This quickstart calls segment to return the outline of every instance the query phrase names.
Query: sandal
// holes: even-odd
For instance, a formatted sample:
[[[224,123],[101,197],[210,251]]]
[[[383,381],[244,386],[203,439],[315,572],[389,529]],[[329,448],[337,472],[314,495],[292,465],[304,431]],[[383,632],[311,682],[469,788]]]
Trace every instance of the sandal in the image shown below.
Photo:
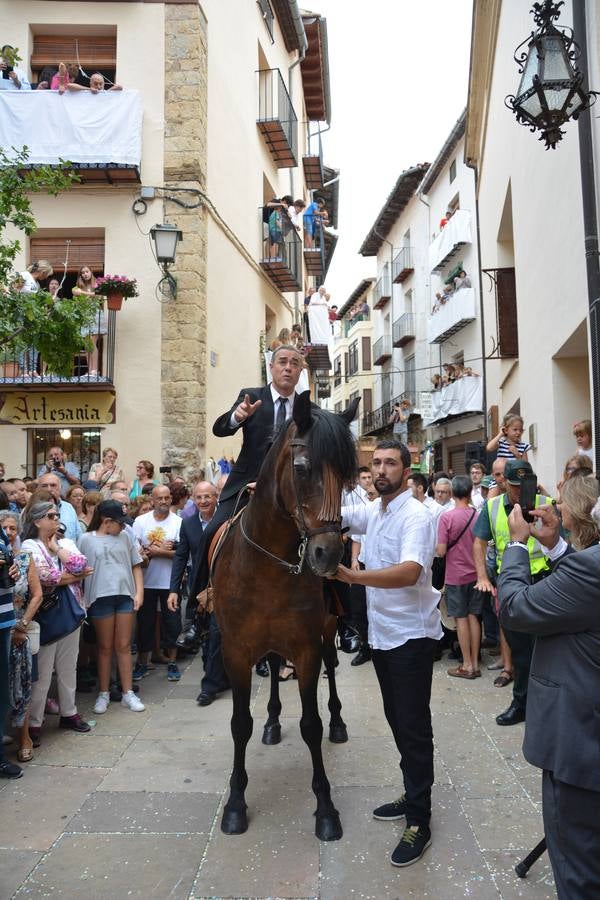
[[[513,681],[513,677],[512,673],[508,672],[507,670],[503,669],[500,675],[494,679],[494,686],[501,687],[505,687]]]
[[[17,753],[17,758],[19,762],[24,763],[32,761],[34,757],[34,753],[32,748],[26,748],[20,748]]]
[[[451,668],[446,671],[449,676],[461,678],[469,680],[474,680],[479,676],[474,672],[470,672],[465,669],[460,665],[455,668]]]
[[[288,665],[284,666],[282,671],[288,668],[289,672],[285,675],[279,674],[279,679],[278,677],[279,682],[283,682],[287,681],[291,679],[293,680],[297,680],[297,675],[295,667]]]

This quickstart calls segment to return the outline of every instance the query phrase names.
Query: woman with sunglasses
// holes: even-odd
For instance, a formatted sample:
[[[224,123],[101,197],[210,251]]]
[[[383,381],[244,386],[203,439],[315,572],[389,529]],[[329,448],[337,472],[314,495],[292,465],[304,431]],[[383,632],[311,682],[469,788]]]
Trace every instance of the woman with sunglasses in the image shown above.
[[[93,569],[93,575],[85,582],[84,597],[89,617],[93,620],[97,638],[99,693],[94,708],[96,714],[106,713],[110,699],[110,680],[113,651],[116,655],[122,691],[122,705],[133,711],[143,711],[145,707],[132,690],[132,669],[131,640],[135,616],[143,601],[143,579],[141,571],[142,558],[133,541],[124,530],[125,516],[123,505],[115,500],[106,500],[97,505],[87,531],[80,539],[79,545]]]
[[[39,576],[43,591],[50,592],[57,586],[68,585],[78,603],[83,606],[81,587],[82,580],[93,573],[91,569],[73,541],[63,537],[58,538],[59,515],[55,505],[52,501],[34,499],[27,509],[22,534],[22,550],[30,552]],[[87,732],[91,727],[78,714],[75,701],[76,683],[76,670],[79,647],[79,628],[53,643],[40,647],[38,654],[38,681],[34,683],[32,690],[29,731],[34,747],[40,746],[40,738],[45,706],[53,670],[56,674],[60,712],[59,727],[79,732]]]

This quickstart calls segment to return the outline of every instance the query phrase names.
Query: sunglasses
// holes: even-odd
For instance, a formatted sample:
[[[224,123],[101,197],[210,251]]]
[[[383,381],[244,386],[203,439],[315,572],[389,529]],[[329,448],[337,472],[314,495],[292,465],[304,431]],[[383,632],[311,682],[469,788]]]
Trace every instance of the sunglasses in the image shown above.
[[[59,514],[55,513],[49,513],[44,517],[53,520],[59,520],[60,518]]]

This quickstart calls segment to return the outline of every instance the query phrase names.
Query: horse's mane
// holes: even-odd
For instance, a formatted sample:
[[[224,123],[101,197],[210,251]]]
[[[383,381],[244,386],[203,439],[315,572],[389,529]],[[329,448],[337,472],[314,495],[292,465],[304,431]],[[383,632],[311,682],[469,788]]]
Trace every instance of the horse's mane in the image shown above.
[[[332,475],[340,479],[345,487],[351,488],[355,486],[357,471],[357,458],[355,442],[347,422],[340,415],[312,406],[311,411],[312,425],[303,437],[307,444],[315,473],[323,476],[325,494],[329,493],[328,484]],[[291,418],[281,430],[276,438],[269,454],[270,460],[275,460],[289,439],[288,430],[294,424]]]

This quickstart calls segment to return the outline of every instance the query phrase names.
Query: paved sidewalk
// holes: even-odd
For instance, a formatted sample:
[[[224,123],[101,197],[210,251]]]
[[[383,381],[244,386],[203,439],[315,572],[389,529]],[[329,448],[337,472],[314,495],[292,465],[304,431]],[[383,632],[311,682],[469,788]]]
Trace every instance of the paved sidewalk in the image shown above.
[[[540,774],[525,763],[521,753],[523,726],[498,728],[493,717],[510,702],[510,688],[495,689],[484,656],[483,677],[471,683],[446,676],[447,661],[436,663],[432,706],[436,747],[436,782],[433,799],[433,843],[420,862],[405,870],[393,869],[388,859],[402,831],[402,823],[385,823],[372,820],[371,808],[400,794],[397,753],[385,721],[372,664],[352,669],[348,657],[341,653],[340,691],[351,740],[343,746],[324,742],[325,764],[345,830],[341,842],[321,843],[315,839],[309,753],[298,734],[299,702],[296,682],[282,683],[283,743],[265,748],[260,742],[268,695],[268,680],[255,678],[253,694],[254,732],[248,751],[250,829],[244,836],[226,837],[218,827],[232,759],[229,694],[203,710],[195,702],[201,671],[199,659],[186,669],[180,684],[170,684],[161,666],[140,684],[146,712],[135,714],[115,703],[103,717],[92,715],[93,695],[80,695],[80,712],[98,721],[90,735],[59,732],[49,716],[42,746],[21,780],[0,786],[0,898],[91,897],[95,900],[219,898],[441,898],[545,900],[556,897],[546,854],[523,882],[514,875],[513,867],[541,837]],[[321,679],[321,707],[326,711],[327,683]]]

